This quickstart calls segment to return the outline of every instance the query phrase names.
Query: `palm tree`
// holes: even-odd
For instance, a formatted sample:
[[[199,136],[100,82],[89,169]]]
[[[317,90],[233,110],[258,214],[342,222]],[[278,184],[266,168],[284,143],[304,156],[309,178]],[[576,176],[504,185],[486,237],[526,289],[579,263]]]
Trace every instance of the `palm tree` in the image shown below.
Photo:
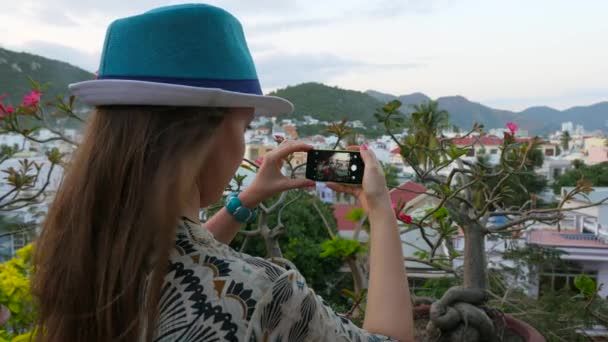
[[[438,137],[442,130],[449,127],[449,115],[447,111],[438,108],[438,102],[430,100],[419,105],[414,105],[414,112],[411,114],[408,126],[410,135],[413,135],[417,145],[426,149],[420,149],[417,158],[419,164],[425,168],[429,167],[429,160],[434,151],[439,145],[439,141]]]

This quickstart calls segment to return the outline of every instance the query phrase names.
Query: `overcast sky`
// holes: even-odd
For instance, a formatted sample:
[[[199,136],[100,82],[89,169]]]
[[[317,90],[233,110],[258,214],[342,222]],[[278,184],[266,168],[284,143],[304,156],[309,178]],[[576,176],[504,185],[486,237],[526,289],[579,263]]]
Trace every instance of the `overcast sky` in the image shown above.
[[[536,105],[548,105],[560,109],[608,100],[608,0],[363,0],[215,0],[207,2],[227,9],[238,17],[243,24],[264,90],[270,90],[309,81],[317,81],[350,89],[363,90],[372,89],[397,95],[422,92],[432,97],[459,95],[494,107],[517,110]],[[138,14],[154,7],[183,2],[167,0],[0,0],[0,47],[30,52],[65,61],[91,71],[96,71],[106,28],[113,19]]]

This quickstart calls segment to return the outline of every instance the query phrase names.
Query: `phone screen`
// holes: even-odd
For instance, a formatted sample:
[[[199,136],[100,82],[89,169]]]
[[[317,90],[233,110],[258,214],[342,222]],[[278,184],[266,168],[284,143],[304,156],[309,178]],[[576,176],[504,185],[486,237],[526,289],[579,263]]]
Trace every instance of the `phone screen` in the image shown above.
[[[361,184],[363,177],[364,164],[362,160],[359,152],[340,151],[328,150],[310,150],[307,157],[306,177],[315,181],[344,183]]]

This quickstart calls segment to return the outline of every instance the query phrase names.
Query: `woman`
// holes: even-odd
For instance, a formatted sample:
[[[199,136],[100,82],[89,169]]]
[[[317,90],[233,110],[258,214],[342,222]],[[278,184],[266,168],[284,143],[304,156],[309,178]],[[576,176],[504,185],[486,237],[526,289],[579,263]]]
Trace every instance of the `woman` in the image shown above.
[[[285,178],[279,171],[283,159],[293,152],[306,152],[313,147],[299,142],[285,142],[267,155],[254,182],[203,225],[198,220],[199,210],[218,200],[240,164],[244,151],[244,132],[256,113],[280,114],[293,110],[288,101],[262,94],[239,21],[225,11],[208,5],[180,5],[165,7],[113,22],[108,29],[98,79],[71,85],[73,93],[95,108],[80,146],[53,203],[36,246],[34,292],[39,304],[40,325],[37,338],[41,341],[308,341],[413,340],[411,308],[397,227],[381,169],[373,153],[363,145],[361,153],[366,165],[362,189],[333,184],[332,189],[356,195],[371,219],[371,267],[367,309],[363,330],[337,315],[311,290],[297,270],[286,270],[264,260],[236,252],[227,245],[237,233],[243,223],[255,219],[254,207],[279,192],[311,185],[311,181]]]

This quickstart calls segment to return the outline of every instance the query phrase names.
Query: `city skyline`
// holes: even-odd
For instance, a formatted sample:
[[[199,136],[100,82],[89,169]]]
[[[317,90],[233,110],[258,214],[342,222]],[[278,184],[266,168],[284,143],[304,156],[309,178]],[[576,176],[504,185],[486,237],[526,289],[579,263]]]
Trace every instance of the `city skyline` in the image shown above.
[[[237,16],[243,24],[263,88],[267,91],[304,82],[315,81],[361,91],[371,89],[397,95],[421,92],[435,98],[442,96],[459,95],[495,108],[518,110],[537,105],[547,105],[561,110],[578,105],[586,105],[608,100],[608,47],[600,43],[608,32],[608,24],[602,17],[608,10],[608,3],[589,0],[576,2],[543,0],[532,3],[518,0],[509,2],[470,0],[442,0],[380,1],[371,3],[360,0],[331,2],[262,0],[251,3],[233,0],[216,0],[207,2],[225,8]],[[4,10],[0,16],[1,46],[12,50],[29,52],[71,63],[92,72],[96,71],[102,44],[108,24],[116,18],[139,14],[154,7],[183,2],[158,0],[125,2],[110,0],[99,3],[92,1],[58,0],[51,5],[40,0],[26,0],[19,2],[2,1]]]

